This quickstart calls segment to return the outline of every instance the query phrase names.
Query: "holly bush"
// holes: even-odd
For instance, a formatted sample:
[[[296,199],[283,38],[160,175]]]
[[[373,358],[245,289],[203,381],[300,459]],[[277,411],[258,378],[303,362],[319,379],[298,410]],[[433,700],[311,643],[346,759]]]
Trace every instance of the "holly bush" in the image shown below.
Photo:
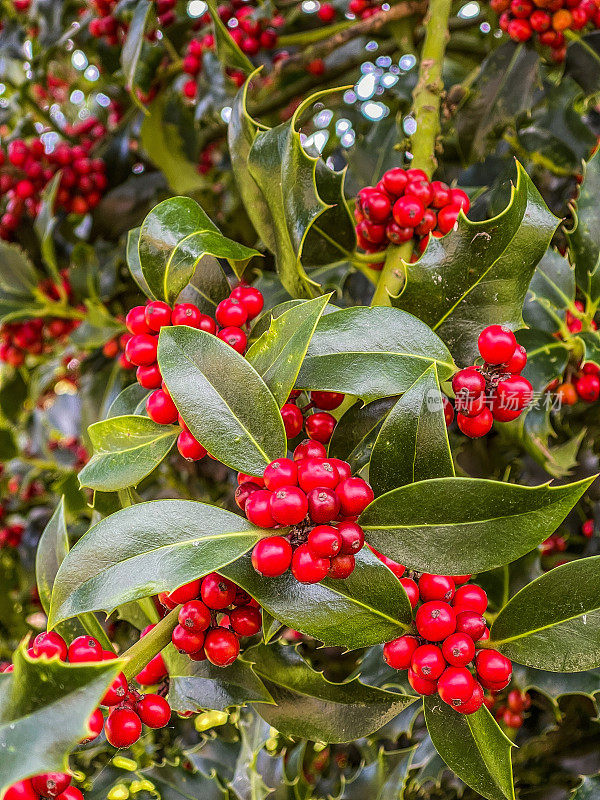
[[[600,154],[600,6],[596,0],[404,0],[382,4],[375,0],[227,0],[0,0],[0,796],[5,800],[183,800],[326,800],[599,798],[600,588],[599,500],[600,370]]]

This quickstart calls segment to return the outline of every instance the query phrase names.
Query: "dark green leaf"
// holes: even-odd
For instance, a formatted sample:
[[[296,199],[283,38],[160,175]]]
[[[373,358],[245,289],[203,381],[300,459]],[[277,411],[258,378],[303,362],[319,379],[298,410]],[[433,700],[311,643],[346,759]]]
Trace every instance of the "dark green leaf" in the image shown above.
[[[146,770],[141,774],[151,782],[155,790],[159,791],[161,800],[199,800],[229,800],[230,795],[218,782],[216,771],[210,775],[206,775],[201,772],[190,772],[179,767],[166,764],[161,766],[154,765],[151,769]]]
[[[413,702],[415,698],[367,686],[356,680],[341,684],[332,683],[310,668],[293,647],[259,645],[246,652],[245,658],[253,663],[255,671],[263,680],[277,705],[259,704],[256,710],[269,724],[285,735],[302,737],[317,741],[334,742],[346,742],[369,734],[381,727]]]
[[[375,499],[359,518],[369,543],[389,557],[412,568],[432,573],[455,574],[472,574],[506,564],[531,550],[547,538],[560,524],[595,478],[563,486],[551,487],[547,484],[531,487],[473,478],[439,478],[406,485]]]
[[[84,611],[101,610],[111,612],[120,604],[173,589],[230,563],[252,548],[264,532],[240,516],[211,505],[183,500],[160,500],[127,507],[95,524],[74,546],[61,565],[54,586],[49,624],[53,625]]]
[[[149,14],[153,7],[153,3],[149,0],[138,0],[127,33],[127,37],[123,45],[120,58],[126,82],[127,89],[130,91],[132,98],[140,104],[137,99],[135,78],[144,40],[145,30]]]
[[[107,418],[111,418],[134,414],[145,414],[145,406],[146,400],[150,392],[142,387],[139,383],[136,382],[123,389],[113,402],[108,410]]]
[[[369,467],[369,480],[376,494],[381,494],[403,485],[426,479],[453,476],[454,468],[447,433],[440,387],[435,364],[433,364],[401,397],[385,419],[374,446]]]
[[[400,583],[393,574],[365,547],[356,557],[356,567],[350,578],[343,580],[326,579],[319,584],[305,585],[298,583],[290,573],[266,580],[254,571],[249,557],[245,557],[219,570],[253,596],[278,621],[294,629],[299,630],[329,645],[339,645],[352,649],[390,640],[405,633],[413,617],[408,600]]]
[[[553,569],[527,585],[510,600],[499,613],[491,628],[491,645],[519,663],[544,670],[567,672],[576,672],[600,666],[600,555],[569,562]]]
[[[5,462],[9,461],[17,456],[19,451],[18,448],[13,431],[9,428],[0,427],[0,461]]]
[[[598,693],[600,685],[600,670],[591,670],[573,673],[552,672],[539,670],[513,663],[513,679],[522,690],[533,689],[544,694],[555,702],[560,698],[566,695],[579,694],[586,695],[590,697]]]
[[[318,322],[331,295],[327,295],[294,306],[272,320],[269,328],[251,347],[246,354],[246,358],[266,383],[280,407],[285,403],[294,385]]]
[[[526,329],[518,332],[517,337],[519,344],[523,345],[527,352],[527,363],[522,372],[523,376],[531,382],[535,392],[541,392],[556,378],[562,376],[568,362],[570,350],[565,343],[548,333],[537,329]]]
[[[180,427],[168,425],[160,425],[145,416],[128,415],[110,418],[96,423],[87,429],[95,453],[79,474],[80,485],[103,491],[115,491],[131,486],[136,486],[157,467],[170,451],[180,432]]]
[[[565,309],[574,302],[575,294],[575,273],[568,260],[552,249],[548,249],[536,268],[528,290],[523,310],[523,317],[526,324],[552,334],[557,331],[564,317]]]
[[[245,265],[258,252],[224,237],[198,204],[189,197],[174,197],[160,203],[147,215],[141,227],[139,241],[139,256],[142,272],[150,289],[156,297],[173,303],[192,277],[199,261],[207,254],[228,259],[233,264]]]
[[[448,378],[455,369],[450,353],[440,339],[420,320],[400,310],[388,307],[356,307],[338,311],[321,317],[311,341],[297,380],[297,388],[337,391],[358,396],[367,401],[405,392],[431,364],[437,362],[440,381]]]
[[[596,152],[586,165],[585,176],[576,203],[574,211],[575,222],[573,230],[568,234],[569,246],[575,265],[575,276],[578,287],[593,301],[597,301],[600,295],[600,230],[597,198],[600,192],[600,153]]]
[[[570,42],[568,47],[565,68],[565,75],[571,75],[589,96],[600,90],[599,66],[600,62],[600,34],[598,30],[593,30],[585,35],[581,35],[575,40]]]
[[[283,423],[277,403],[266,385],[248,361],[224,342],[211,334],[184,326],[162,328],[159,340],[158,358],[163,378],[176,405],[191,432],[217,459],[236,470],[255,475],[261,475],[266,464],[285,455],[287,444]]]
[[[424,698],[425,716],[427,726],[432,740],[438,752],[450,768],[469,786],[488,800],[513,800],[514,793],[510,750],[513,744],[503,733],[485,706],[470,715],[461,715],[436,696]]]
[[[61,173],[57,172],[50,182],[46,185],[41,194],[41,205],[35,220],[34,227],[37,234],[40,240],[40,248],[43,259],[50,269],[55,280],[60,280],[54,244],[53,233],[57,222],[57,218],[54,213],[56,195],[61,181]]]
[[[126,254],[128,267],[132,276],[142,291],[149,299],[153,300],[157,299],[150,288],[142,272],[139,251],[139,245],[141,228],[134,228],[128,232]]]
[[[335,428],[329,447],[329,455],[348,461],[353,469],[353,474],[357,472],[369,462],[374,444],[380,429],[387,415],[397,400],[397,397],[386,397],[364,405],[359,400],[343,414]]]
[[[216,306],[230,295],[231,291],[230,285],[218,259],[213,256],[205,256],[197,267],[195,272],[188,285],[183,289],[178,298],[178,302],[190,302],[196,305],[201,312],[214,317]]]
[[[600,366],[600,335],[595,331],[582,333],[577,337],[583,342],[584,348],[584,361],[590,361]]]

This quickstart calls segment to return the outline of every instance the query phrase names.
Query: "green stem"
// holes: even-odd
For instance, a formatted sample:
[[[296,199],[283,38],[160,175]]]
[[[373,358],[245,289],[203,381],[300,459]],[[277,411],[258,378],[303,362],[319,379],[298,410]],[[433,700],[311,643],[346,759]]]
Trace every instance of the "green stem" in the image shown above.
[[[421,54],[418,80],[413,93],[413,107],[412,114],[416,123],[416,130],[411,140],[411,148],[412,156],[411,167],[421,169],[431,178],[437,165],[436,154],[436,142],[440,129],[440,108],[443,89],[442,71],[445,50],[449,37],[449,20],[451,8],[451,0],[430,0],[429,7],[424,23],[425,27],[425,38]],[[390,305],[390,298],[399,294],[404,283],[405,271],[402,262],[409,260],[412,254],[412,243],[389,247],[385,263],[371,305]]]
[[[123,672],[128,681],[135,677],[148,663],[155,656],[171,642],[171,635],[178,622],[178,616],[181,606],[177,606],[165,617],[147,634],[126,651],[121,657],[126,661]]]

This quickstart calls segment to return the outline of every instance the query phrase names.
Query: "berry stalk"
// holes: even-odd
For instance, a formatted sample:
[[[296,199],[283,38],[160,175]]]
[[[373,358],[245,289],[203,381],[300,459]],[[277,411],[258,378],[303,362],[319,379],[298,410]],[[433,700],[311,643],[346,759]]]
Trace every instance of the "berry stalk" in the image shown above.
[[[449,37],[448,27],[451,8],[451,0],[430,0],[428,11],[424,21],[425,29],[425,38],[422,49],[418,81],[413,92],[413,115],[417,128],[411,140],[412,159],[410,167],[424,170],[430,180],[434,172],[437,162],[435,154],[436,141],[440,128],[440,107],[443,88],[442,71],[444,54]],[[388,247],[387,257],[374,294],[371,305],[390,305],[390,297],[398,295],[403,285],[405,276],[403,261],[409,261],[412,254],[412,243],[406,243],[401,245]]]

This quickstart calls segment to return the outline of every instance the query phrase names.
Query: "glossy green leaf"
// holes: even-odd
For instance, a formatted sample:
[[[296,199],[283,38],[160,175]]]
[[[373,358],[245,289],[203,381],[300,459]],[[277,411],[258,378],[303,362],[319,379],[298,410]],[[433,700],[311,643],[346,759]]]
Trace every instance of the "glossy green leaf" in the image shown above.
[[[181,431],[179,427],[170,425],[160,425],[145,416],[125,415],[110,418],[96,423],[87,429],[94,451],[92,457],[79,474],[80,485],[103,491],[115,491],[131,486],[136,486],[157,467],[170,451]]]
[[[158,358],[163,378],[178,409],[193,435],[220,461],[236,470],[260,476],[268,463],[286,454],[287,440],[278,404],[264,382],[247,360],[218,338],[205,332],[184,326],[162,328],[159,340]]]
[[[219,261],[216,257],[207,255],[201,261],[187,286],[183,289],[178,298],[178,302],[190,302],[197,306],[201,312],[214,317],[216,308],[219,302],[229,297],[232,289]]]
[[[68,770],[68,754],[89,732],[87,721],[119,670],[122,663],[114,660],[88,664],[68,664],[55,660],[32,660],[26,654],[23,646],[14,653],[14,673],[0,683],[0,750],[2,754],[0,774],[0,794],[15,782],[43,772]]]
[[[486,707],[482,706],[478,711],[470,715],[462,715],[443,702],[438,696],[424,697],[425,718],[428,730],[435,747],[448,766],[469,786],[488,800],[514,800],[514,792],[510,751],[513,744],[504,734]]]
[[[253,663],[255,672],[260,676],[275,701],[276,705],[257,704],[256,710],[270,725],[285,735],[302,737],[317,741],[334,742],[347,742],[369,734],[381,727],[414,701],[414,697],[390,692],[365,685],[356,679],[343,684],[334,684],[325,679],[321,673],[316,672],[305,662],[293,647],[276,645],[258,645],[245,653],[245,659]]]
[[[137,227],[128,232],[127,239],[126,257],[128,267],[133,278],[143,293],[151,300],[156,300],[157,298],[150,288],[143,274],[140,261],[139,246],[141,228]]]
[[[335,428],[329,446],[329,455],[349,462],[354,474],[369,462],[374,445],[383,422],[398,398],[393,396],[379,399],[363,405],[362,401],[357,401],[342,415]]]
[[[216,3],[212,0],[208,0],[208,11],[212,19],[217,55],[224,68],[239,70],[245,73],[251,73],[254,69],[253,64],[238,46],[231,36],[229,31],[219,16]]]
[[[236,96],[228,128],[229,146],[233,170],[244,205],[259,236],[275,257],[276,266],[283,285],[293,297],[312,297],[319,294],[319,285],[310,278],[310,267],[338,261],[348,256],[355,244],[354,226],[343,193],[343,174],[327,174],[317,158],[310,157],[302,147],[298,130],[299,118],[323,93],[308,98],[298,108],[290,120],[272,129],[258,124],[250,117],[246,105],[249,80]],[[310,233],[311,245],[304,258],[303,248]]]
[[[245,357],[266,383],[280,407],[285,403],[294,385],[304,358],[318,322],[331,295],[327,295],[294,306],[272,320],[269,329],[251,346]]]
[[[405,633],[412,619],[410,604],[398,579],[365,547],[356,557],[356,568],[350,577],[344,580],[326,579],[318,584],[302,585],[289,573],[277,578],[266,580],[255,572],[247,556],[219,570],[253,596],[278,621],[294,629],[299,630],[329,645],[338,645],[353,649],[387,641]]]
[[[30,296],[32,288],[36,285],[38,280],[35,268],[29,258],[22,249],[1,239],[0,244],[0,289],[9,293],[24,296]]]
[[[460,364],[472,364],[477,355],[477,337],[483,328],[491,324],[504,324],[513,329],[521,327],[523,302],[536,265],[546,251],[558,220],[547,208],[539,193],[521,165],[517,164],[517,180],[508,207],[496,217],[482,222],[471,222],[461,214],[456,229],[441,239],[432,239],[423,255],[416,263],[406,265],[406,283],[394,305],[416,315],[442,338]]]
[[[358,396],[367,401],[405,392],[429,366],[436,362],[440,381],[448,378],[455,369],[451,355],[441,340],[420,320],[400,310],[388,307],[356,307],[338,311],[321,317],[311,341],[296,383],[296,388],[338,391]]]
[[[193,662],[188,656],[180,654],[170,645],[163,653],[167,661],[169,672],[169,703],[175,712],[191,710],[195,712],[205,709],[224,711],[233,706],[242,706],[252,702],[273,703],[269,693],[250,665],[239,659],[227,668],[216,667],[209,662]]]
[[[144,36],[148,18],[153,7],[153,3],[149,0],[138,0],[127,32],[127,37],[121,50],[120,57],[127,88],[138,105],[142,105],[136,95],[136,73],[144,41]]]
[[[199,205],[189,197],[174,197],[160,203],[146,216],[140,230],[139,245],[139,258],[142,272],[150,289],[157,298],[173,303],[192,277],[199,261],[207,254],[228,259],[230,262],[244,265],[259,252],[224,237]]]
[[[152,784],[154,790],[160,793],[161,800],[196,800],[200,798],[204,800],[229,800],[230,796],[229,792],[220,785],[217,777],[216,770],[211,774],[205,774],[201,771],[193,772],[183,769],[178,765],[162,764],[164,765],[154,765],[149,769],[143,771],[141,775]]]
[[[518,342],[525,347],[527,354],[527,363],[522,371],[522,375],[531,382],[535,392],[541,392],[556,378],[562,376],[568,362],[570,351],[563,341],[559,340],[550,334],[537,329],[527,329],[518,332],[517,337]]]
[[[525,324],[552,334],[557,331],[565,314],[565,309],[571,305],[575,298],[575,273],[568,260],[553,249],[548,249],[537,266],[528,289],[523,310],[523,316]]]
[[[576,672],[600,666],[600,555],[569,562],[553,569],[533,581],[516,594],[499,613],[492,626],[490,644],[517,662],[539,669],[564,672]]]
[[[134,414],[141,415],[145,414],[145,404],[150,391],[142,387],[139,383],[135,382],[122,390],[112,403],[108,410],[107,418],[111,418]]]
[[[100,610],[111,612],[120,604],[173,589],[229,564],[249,550],[266,533],[240,516],[211,505],[183,500],[160,500],[127,507],[95,524],[72,548],[59,569],[54,586],[49,623],[50,627],[83,611]]]
[[[584,361],[590,361],[600,366],[600,334],[595,331],[580,333],[578,337],[584,346]]]
[[[553,488],[546,484],[536,487],[523,486],[489,480],[457,477],[433,479],[403,486],[375,499],[359,518],[359,523],[365,530],[367,541],[390,558],[420,571],[447,574],[472,574],[506,564],[530,551],[553,533],[595,478]]]
[[[40,241],[40,248],[43,260],[50,270],[55,280],[60,280],[53,235],[58,219],[54,213],[56,196],[61,180],[61,172],[57,172],[44,188],[40,195],[41,205],[35,220],[34,228]]]
[[[600,296],[600,233],[598,209],[598,197],[600,193],[600,154],[596,151],[586,166],[585,175],[574,209],[575,223],[573,230],[568,234],[570,252],[575,265],[575,275],[578,287],[593,301],[597,301]]]
[[[592,697],[597,693],[600,685],[600,670],[596,669],[572,673],[552,672],[540,670],[513,663],[513,679],[522,690],[533,689],[542,693],[556,703],[562,697],[568,695],[584,695]]]
[[[373,448],[369,470],[369,480],[377,496],[398,487],[418,481],[454,475],[454,467],[447,433],[441,392],[435,363],[401,396],[385,419]]]

